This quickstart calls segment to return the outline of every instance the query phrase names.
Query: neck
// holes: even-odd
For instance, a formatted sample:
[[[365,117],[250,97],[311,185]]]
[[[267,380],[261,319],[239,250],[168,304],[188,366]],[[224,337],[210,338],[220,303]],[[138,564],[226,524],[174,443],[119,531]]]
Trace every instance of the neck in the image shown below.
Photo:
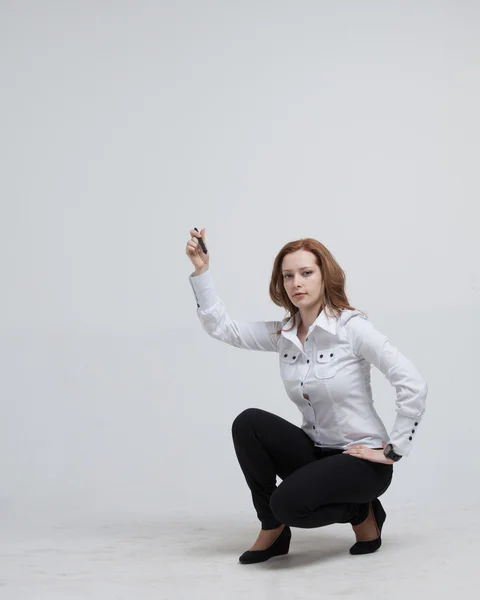
[[[299,326],[303,331],[307,332],[312,324],[316,321],[321,311],[321,302],[311,307],[304,309],[300,309],[301,322]]]

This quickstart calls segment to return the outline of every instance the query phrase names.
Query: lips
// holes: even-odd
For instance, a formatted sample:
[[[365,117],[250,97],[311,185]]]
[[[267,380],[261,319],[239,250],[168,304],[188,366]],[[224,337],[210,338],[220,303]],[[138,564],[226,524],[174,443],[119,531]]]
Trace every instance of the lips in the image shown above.
[[[295,294],[294,297],[301,297],[305,295],[305,293],[298,293],[300,294]]]

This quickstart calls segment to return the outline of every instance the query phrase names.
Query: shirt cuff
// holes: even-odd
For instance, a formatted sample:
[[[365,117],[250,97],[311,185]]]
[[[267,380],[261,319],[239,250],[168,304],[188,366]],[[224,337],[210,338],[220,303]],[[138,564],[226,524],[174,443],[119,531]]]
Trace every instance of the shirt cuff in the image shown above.
[[[194,276],[192,273],[189,278],[193,291],[197,301],[197,308],[201,310],[207,310],[213,307],[217,303],[218,299],[216,292],[214,288],[212,276],[209,269],[202,274]]]
[[[413,418],[402,415],[397,415],[392,432],[391,432],[389,441],[387,442],[392,444],[394,452],[402,456],[409,456],[412,442],[415,436],[420,422],[420,418]]]

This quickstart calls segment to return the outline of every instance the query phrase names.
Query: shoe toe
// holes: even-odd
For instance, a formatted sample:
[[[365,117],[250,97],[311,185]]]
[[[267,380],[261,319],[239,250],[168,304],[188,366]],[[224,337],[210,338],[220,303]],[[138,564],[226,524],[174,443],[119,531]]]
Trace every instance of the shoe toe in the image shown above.
[[[378,550],[382,544],[381,537],[374,540],[365,542],[356,542],[349,550],[350,554],[355,555],[365,554],[372,553]]]

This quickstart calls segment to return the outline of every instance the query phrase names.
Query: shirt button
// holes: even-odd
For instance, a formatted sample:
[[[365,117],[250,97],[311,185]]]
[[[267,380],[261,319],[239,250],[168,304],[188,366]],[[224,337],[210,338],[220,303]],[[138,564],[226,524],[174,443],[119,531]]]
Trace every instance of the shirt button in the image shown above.
[[[418,424],[418,422],[415,422],[415,426],[419,425]]]
[[[409,440],[412,440],[412,437],[410,435]]]
[[[315,426],[313,426],[313,429],[315,429]]]
[[[306,337],[306,341],[308,341],[308,337]]]
[[[310,361],[309,358],[308,360],[307,358],[307,365]]]
[[[200,304],[197,303],[197,307],[200,307]]]
[[[412,433],[415,433],[415,430],[413,428]]]

